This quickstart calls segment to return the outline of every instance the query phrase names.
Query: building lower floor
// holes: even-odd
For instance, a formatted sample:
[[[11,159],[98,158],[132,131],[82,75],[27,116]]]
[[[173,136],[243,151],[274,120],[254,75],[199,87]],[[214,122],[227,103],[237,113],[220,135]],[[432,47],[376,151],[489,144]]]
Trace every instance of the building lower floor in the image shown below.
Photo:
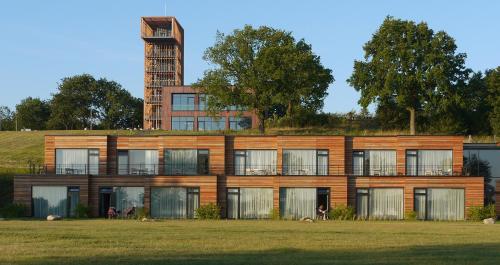
[[[357,218],[397,220],[404,219],[406,214],[413,212],[419,220],[463,220],[467,218],[467,209],[473,206],[482,206],[484,198],[484,182],[482,177],[454,177],[450,176],[432,177],[416,176],[378,177],[315,176],[99,176],[16,176],[14,183],[14,202],[26,205],[28,210],[26,215],[44,219],[49,213],[67,217],[74,216],[80,204],[88,207],[90,215],[94,217],[106,217],[110,208],[115,208],[118,215],[126,216],[130,209],[144,209],[153,218],[168,218],[173,219],[196,218],[196,209],[202,205],[213,203],[221,206],[221,217],[232,219],[265,219],[277,214],[286,219],[299,219],[303,217],[316,218],[320,209],[328,211],[343,206],[352,206],[356,213]]]

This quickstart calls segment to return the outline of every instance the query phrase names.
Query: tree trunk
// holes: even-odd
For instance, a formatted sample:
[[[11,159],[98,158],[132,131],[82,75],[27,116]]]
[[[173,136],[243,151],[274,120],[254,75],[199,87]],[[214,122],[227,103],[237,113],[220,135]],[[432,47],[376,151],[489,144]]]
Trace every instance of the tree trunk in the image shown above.
[[[259,129],[259,132],[260,134],[264,134],[265,132],[265,122],[263,118],[261,117],[259,117],[259,125],[258,123],[259,127],[258,125]]]
[[[408,108],[408,110],[410,113],[410,135],[415,135],[415,109],[413,107],[409,107],[411,108]]]
[[[287,110],[287,114],[289,121],[289,127],[293,127],[292,112],[292,102],[290,101],[289,100]]]

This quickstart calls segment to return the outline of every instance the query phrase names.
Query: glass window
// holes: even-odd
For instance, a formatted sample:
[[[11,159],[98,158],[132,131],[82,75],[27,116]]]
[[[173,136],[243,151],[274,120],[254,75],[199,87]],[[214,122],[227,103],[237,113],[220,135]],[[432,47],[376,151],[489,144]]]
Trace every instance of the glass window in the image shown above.
[[[225,127],[226,123],[225,118],[202,117],[198,117],[198,130],[201,131],[220,130],[225,130]]]
[[[56,174],[81,175],[91,174],[92,175],[98,175],[99,165],[99,149],[56,149]]]
[[[426,189],[415,189],[414,192],[414,208],[418,220],[423,220],[427,219],[426,215],[427,215],[426,205],[427,197],[426,195],[427,191]]]
[[[198,110],[203,111],[207,110],[207,95],[205,94],[199,94]]]
[[[68,187],[68,213],[70,217],[75,217],[76,215],[76,209],[80,201],[79,199],[80,191],[79,187]]]
[[[228,188],[228,218],[233,219],[262,219],[269,218],[271,212],[273,208],[273,188]]]
[[[236,150],[235,153],[235,163],[234,163],[236,175],[277,175],[277,150]]]
[[[57,215],[63,217],[68,217],[68,188],[65,186],[32,186],[32,204],[33,216],[37,218],[45,218],[49,215]]]
[[[172,110],[175,111],[194,111],[195,109],[195,95],[197,94],[172,94]]]
[[[177,130],[192,131],[194,128],[194,117],[172,117],[172,122],[171,126],[172,130]]]
[[[415,203],[414,207],[419,219],[439,220],[464,220],[465,202],[464,189],[436,188],[430,188],[426,189],[415,189]]]
[[[357,189],[357,200],[356,204],[357,210],[357,216],[360,218],[386,219],[397,220],[403,219],[404,203],[403,188],[371,188],[369,189]]]
[[[118,150],[118,175],[153,175],[158,174],[158,150]]]
[[[199,188],[170,187],[164,187],[160,188],[151,188],[151,216],[154,218],[190,218],[195,217],[196,210],[199,206]]]
[[[407,163],[407,174],[409,175],[432,176],[451,175],[453,174],[452,169],[453,160],[452,159],[452,150],[407,150],[407,155],[406,159]]]
[[[314,218],[316,217],[317,203],[317,188],[280,188],[280,216],[286,219],[299,219],[305,217]]]
[[[324,150],[283,150],[283,175],[328,175],[328,151]]]
[[[356,175],[383,176],[389,176],[396,175],[396,150],[366,150],[362,151],[353,151],[353,174]]]
[[[250,117],[229,117],[229,128],[232,130],[238,131],[239,130],[243,130],[250,129],[252,126],[252,121]]]
[[[204,149],[197,150],[195,149],[166,149],[164,154],[165,166],[165,175],[209,175],[209,151]]]

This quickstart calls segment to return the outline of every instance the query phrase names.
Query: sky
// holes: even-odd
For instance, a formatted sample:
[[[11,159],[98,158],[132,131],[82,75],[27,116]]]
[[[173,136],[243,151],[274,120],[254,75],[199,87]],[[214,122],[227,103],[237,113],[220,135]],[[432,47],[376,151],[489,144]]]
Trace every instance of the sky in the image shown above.
[[[80,0],[16,1],[2,1],[0,12],[0,104],[13,108],[24,98],[29,96],[49,99],[56,91],[61,78],[86,73],[116,81],[137,97],[143,97],[143,43],[140,37],[140,17],[167,15],[177,17],[185,31],[185,85],[196,81],[209,66],[202,58],[205,49],[214,44],[216,31],[228,33],[247,24],[254,26],[265,25],[290,31],[296,39],[304,38],[312,47],[324,66],[331,69],[336,80],[329,88],[324,108],[324,112],[344,112],[361,109],[357,103],[360,95],[345,81],[351,75],[354,61],[363,58],[362,45],[366,43],[388,15],[418,22],[425,21],[435,31],[444,30],[456,40],[458,51],[467,53],[466,66],[478,71],[500,66],[500,1],[464,1],[460,0],[440,1],[415,0],[343,1],[254,0],[250,1],[224,0],[197,1],[193,0]]]

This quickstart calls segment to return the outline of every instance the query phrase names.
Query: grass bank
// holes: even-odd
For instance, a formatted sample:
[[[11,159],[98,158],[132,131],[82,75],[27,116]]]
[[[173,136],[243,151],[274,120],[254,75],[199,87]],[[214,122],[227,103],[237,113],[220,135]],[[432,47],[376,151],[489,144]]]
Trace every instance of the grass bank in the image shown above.
[[[421,264],[500,264],[500,225],[485,225],[477,223],[459,222],[365,222],[361,221],[302,223],[291,221],[204,221],[194,220],[174,221],[140,222],[128,220],[69,220],[58,222],[24,220],[20,221],[0,221],[0,264],[220,264]]]

